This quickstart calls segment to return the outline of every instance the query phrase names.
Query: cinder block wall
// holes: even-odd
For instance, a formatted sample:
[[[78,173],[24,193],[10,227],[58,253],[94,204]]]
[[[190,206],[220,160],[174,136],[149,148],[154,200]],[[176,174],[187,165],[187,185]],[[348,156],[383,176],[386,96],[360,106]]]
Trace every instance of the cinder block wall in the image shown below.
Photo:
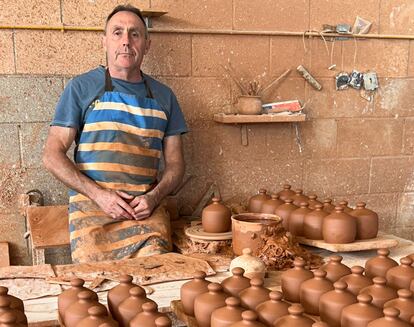
[[[211,182],[217,182],[225,201],[240,201],[255,193],[261,187],[277,192],[286,181],[307,193],[316,193],[321,198],[348,199],[352,206],[361,199],[379,213],[383,230],[414,240],[414,169],[414,65],[412,40],[374,39],[327,42],[328,52],[321,38],[304,39],[300,36],[238,35],[214,33],[220,30],[255,31],[291,31],[320,30],[322,24],[352,23],[357,15],[374,22],[371,33],[385,34],[414,35],[414,4],[409,0],[317,0],[261,0],[257,1],[239,0],[145,0],[130,2],[140,7],[166,10],[168,14],[153,21],[154,29],[166,31],[152,34],[152,49],[145,61],[144,70],[169,84],[176,92],[191,130],[184,138],[188,174],[195,176],[181,194],[182,212],[190,212]],[[0,130],[1,140],[0,163],[0,239],[11,242],[13,263],[29,263],[29,258],[24,238],[24,218],[17,213],[17,196],[35,187],[45,194],[46,205],[67,203],[66,189],[41,167],[41,152],[58,97],[69,78],[105,62],[99,32],[0,29]],[[291,67],[292,72],[284,82],[265,96],[268,101],[298,99],[305,103],[308,120],[303,123],[252,124],[248,126],[249,146],[242,146],[239,126],[214,123],[212,119],[214,113],[231,112],[238,90],[221,67],[230,61],[238,75],[247,79],[259,78],[265,83]],[[106,16],[118,1],[96,1],[36,0],[30,1],[6,1],[0,16],[0,25],[37,26],[70,26],[101,27]],[[371,103],[363,99],[356,90],[335,91],[333,77],[340,70],[350,72],[354,69],[362,71],[375,70],[380,78],[380,88]],[[314,91],[294,70],[300,64],[306,66],[323,85],[323,91]],[[332,64],[338,65],[336,72],[326,69]]]

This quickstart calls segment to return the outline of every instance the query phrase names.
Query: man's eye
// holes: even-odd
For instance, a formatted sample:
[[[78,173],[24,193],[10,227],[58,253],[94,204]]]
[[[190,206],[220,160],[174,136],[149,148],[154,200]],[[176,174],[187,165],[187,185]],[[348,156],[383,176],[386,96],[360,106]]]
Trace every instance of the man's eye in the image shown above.
[[[137,38],[141,35],[137,32],[133,32],[131,33],[132,37]]]
[[[116,30],[115,32],[114,30],[114,35],[119,36],[123,33],[122,32],[118,30]]]

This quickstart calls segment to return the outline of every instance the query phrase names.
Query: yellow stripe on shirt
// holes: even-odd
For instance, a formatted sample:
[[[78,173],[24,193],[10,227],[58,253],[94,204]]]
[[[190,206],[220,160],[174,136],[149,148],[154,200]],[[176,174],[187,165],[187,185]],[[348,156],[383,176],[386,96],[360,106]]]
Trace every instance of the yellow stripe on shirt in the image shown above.
[[[154,149],[150,149],[138,146],[132,145],[116,142],[113,143],[109,142],[98,142],[94,143],[83,143],[79,144],[78,151],[114,151],[134,154],[159,158],[161,155],[161,151]]]
[[[124,104],[126,103],[108,102],[98,102],[95,107],[94,110],[117,110],[127,112],[131,114],[142,116],[156,117],[165,120],[167,120],[167,116],[166,116],[165,112],[158,110],[150,108],[145,108]]]
[[[83,132],[101,131],[106,130],[117,130],[136,135],[140,136],[149,137],[156,137],[162,139],[165,134],[159,130],[155,129],[146,129],[140,128],[130,125],[117,122],[98,122],[96,123],[89,123],[84,125]]]
[[[85,171],[89,170],[113,172],[121,172],[129,174],[135,174],[145,176],[155,177],[157,174],[157,169],[146,168],[128,165],[116,163],[98,162],[96,163],[78,163],[77,166],[80,170]]]

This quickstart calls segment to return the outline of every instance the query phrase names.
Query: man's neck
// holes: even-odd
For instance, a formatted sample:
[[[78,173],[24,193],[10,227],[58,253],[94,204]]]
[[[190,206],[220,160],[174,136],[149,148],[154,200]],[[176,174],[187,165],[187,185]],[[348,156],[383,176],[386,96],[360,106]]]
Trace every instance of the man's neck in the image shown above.
[[[124,80],[130,82],[138,82],[142,80],[141,70],[121,69],[117,69],[109,67],[109,72],[111,76],[112,77],[118,79]]]

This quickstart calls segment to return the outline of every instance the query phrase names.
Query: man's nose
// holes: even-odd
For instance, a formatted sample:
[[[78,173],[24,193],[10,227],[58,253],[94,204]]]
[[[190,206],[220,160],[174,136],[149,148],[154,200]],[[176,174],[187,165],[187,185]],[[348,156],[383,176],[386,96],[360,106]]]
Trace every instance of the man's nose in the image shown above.
[[[128,33],[124,33],[122,38],[122,42],[123,46],[129,46],[130,42]]]

